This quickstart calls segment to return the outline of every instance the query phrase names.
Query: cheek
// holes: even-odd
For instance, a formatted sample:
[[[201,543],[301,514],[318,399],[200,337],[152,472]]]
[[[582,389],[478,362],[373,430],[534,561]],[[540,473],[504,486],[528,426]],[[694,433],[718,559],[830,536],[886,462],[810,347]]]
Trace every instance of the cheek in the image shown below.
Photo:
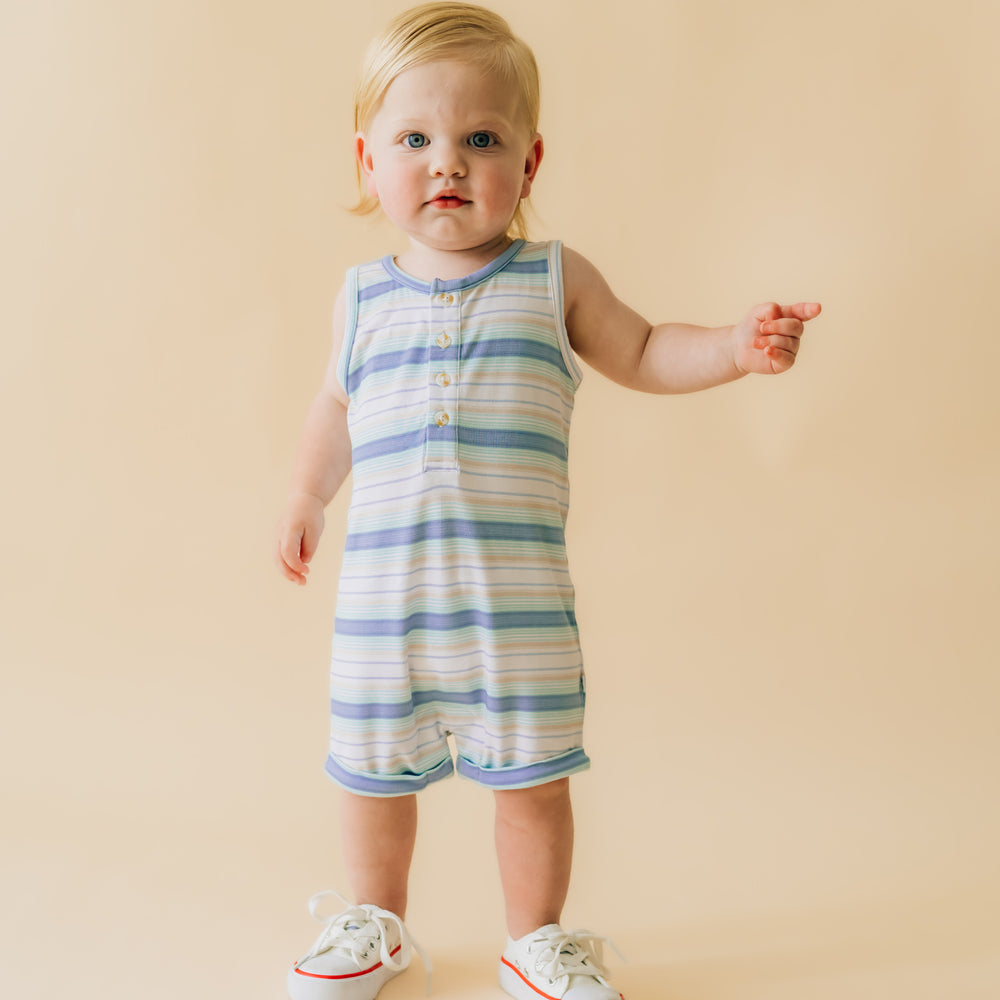
[[[379,200],[383,207],[393,209],[404,206],[412,199],[415,188],[415,182],[409,171],[399,169],[394,165],[388,165],[376,171],[373,177],[369,177],[369,189]]]
[[[523,173],[509,166],[498,165],[489,173],[488,184],[490,195],[490,201],[499,207],[508,205],[512,202],[516,203],[520,199],[523,186]]]

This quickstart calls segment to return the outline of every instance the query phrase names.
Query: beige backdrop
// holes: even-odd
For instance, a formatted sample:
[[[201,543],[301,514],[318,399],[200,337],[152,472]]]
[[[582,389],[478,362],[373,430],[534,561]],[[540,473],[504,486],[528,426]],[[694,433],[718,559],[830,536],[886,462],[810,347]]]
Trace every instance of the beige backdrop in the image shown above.
[[[534,196],[536,237],[559,237],[595,260],[622,297],[652,318],[723,324],[764,298],[822,300],[795,372],[681,398],[639,397],[589,374],[579,396],[572,448],[571,552],[589,675],[588,774],[574,779],[579,828],[576,879],[565,922],[611,934],[631,961],[615,973],[629,1000],[935,1000],[1000,996],[998,529],[997,272],[1000,259],[1000,8],[991,1],[498,0],[497,7],[535,48],[543,71],[546,158]],[[363,45],[403,3],[239,0],[4,0],[0,3],[2,540],[3,785],[0,992],[13,998],[280,998],[285,969],[318,932],[304,908],[313,890],[346,886],[337,848],[335,794],[324,775],[327,659],[346,500],[336,499],[311,586],[300,592],[272,570],[269,553],[298,430],[326,358],[331,304],[345,267],[399,245],[385,226],[351,217],[350,92]],[[436,997],[499,998],[493,970],[503,933],[488,793],[456,780],[425,793],[409,923],[437,963]],[[414,971],[385,989],[385,1000],[421,997],[424,979]]]

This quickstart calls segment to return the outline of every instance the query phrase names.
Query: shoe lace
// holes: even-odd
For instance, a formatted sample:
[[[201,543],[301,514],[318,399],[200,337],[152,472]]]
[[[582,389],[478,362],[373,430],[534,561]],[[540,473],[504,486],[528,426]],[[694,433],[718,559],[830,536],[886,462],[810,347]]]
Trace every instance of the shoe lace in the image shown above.
[[[624,958],[611,939],[605,936],[599,936],[588,930],[564,931],[560,929],[549,931],[534,938],[530,945],[543,944],[535,959],[535,969],[541,975],[552,981],[568,976],[578,975],[600,978],[608,976],[608,970],[603,963],[603,947],[606,943],[624,963]],[[534,947],[529,947],[529,952],[534,952]]]
[[[305,961],[333,949],[351,960],[362,970],[376,951],[379,961],[390,970],[401,971],[409,965],[413,951],[419,956],[427,972],[427,993],[431,992],[432,966],[425,952],[412,937],[396,914],[371,904],[353,905],[333,889],[314,894],[309,903],[310,914],[320,922],[326,922],[326,926],[310,951],[301,961]],[[323,899],[333,895],[349,908],[329,917],[320,914],[319,909]],[[395,925],[400,943],[400,949],[395,957],[390,953],[388,945],[388,928]]]

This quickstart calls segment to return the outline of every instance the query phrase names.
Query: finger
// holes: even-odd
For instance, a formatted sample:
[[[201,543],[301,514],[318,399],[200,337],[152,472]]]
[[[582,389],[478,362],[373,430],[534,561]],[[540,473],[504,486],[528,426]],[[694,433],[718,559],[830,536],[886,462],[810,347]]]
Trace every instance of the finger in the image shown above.
[[[822,308],[820,303],[810,302],[804,302],[780,308],[782,316],[797,319],[803,321],[807,321],[814,318],[820,314]]]
[[[300,558],[304,567],[304,572],[308,572],[308,568],[307,564],[311,561],[315,554],[318,546],[318,535],[308,530],[303,535],[301,542]]]
[[[767,302],[755,306],[751,311],[753,317],[761,323],[765,323],[779,318],[783,315],[782,308],[778,303],[772,302]]]
[[[764,352],[770,363],[774,374],[780,374],[790,369],[795,364],[795,354],[790,351],[784,350],[778,347],[768,346]]]
[[[785,352],[794,357],[799,349],[800,343],[798,339],[790,337],[769,336],[755,338],[753,344],[754,348],[765,350],[772,349]]]
[[[302,536],[290,536],[282,539],[280,543],[280,555],[285,565],[297,575],[307,568],[301,558],[302,542]]]
[[[803,331],[803,323],[800,319],[794,318],[782,318],[760,324],[760,333],[766,335],[777,335],[796,338],[800,337]]]
[[[304,576],[291,568],[286,561],[281,551],[280,542],[275,555],[275,562],[279,570],[285,578],[296,584],[304,585],[306,581]]]

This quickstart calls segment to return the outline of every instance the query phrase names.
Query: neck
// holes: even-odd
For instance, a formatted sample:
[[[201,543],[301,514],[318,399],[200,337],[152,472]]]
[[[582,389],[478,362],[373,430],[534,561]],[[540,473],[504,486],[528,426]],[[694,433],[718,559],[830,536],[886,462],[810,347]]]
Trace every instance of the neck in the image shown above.
[[[432,247],[411,240],[410,247],[396,258],[396,264],[410,275],[424,281],[460,279],[483,268],[510,247],[514,241],[505,233],[485,244],[470,248],[455,250]]]

